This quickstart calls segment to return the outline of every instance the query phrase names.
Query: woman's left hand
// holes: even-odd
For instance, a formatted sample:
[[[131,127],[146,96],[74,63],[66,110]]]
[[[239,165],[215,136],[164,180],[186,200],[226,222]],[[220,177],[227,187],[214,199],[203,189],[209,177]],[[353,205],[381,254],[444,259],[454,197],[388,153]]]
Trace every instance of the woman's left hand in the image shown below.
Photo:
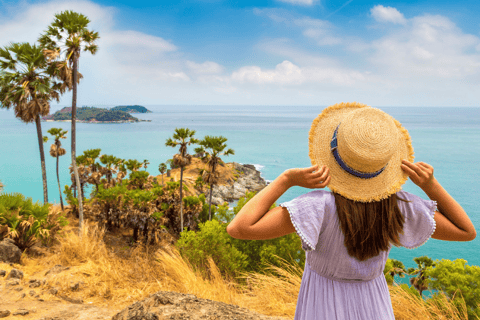
[[[301,186],[301,187],[313,189],[326,187],[330,181],[329,168],[325,166],[320,167],[317,165],[310,167],[306,168],[302,168],[288,169],[284,173],[288,181],[290,186]]]

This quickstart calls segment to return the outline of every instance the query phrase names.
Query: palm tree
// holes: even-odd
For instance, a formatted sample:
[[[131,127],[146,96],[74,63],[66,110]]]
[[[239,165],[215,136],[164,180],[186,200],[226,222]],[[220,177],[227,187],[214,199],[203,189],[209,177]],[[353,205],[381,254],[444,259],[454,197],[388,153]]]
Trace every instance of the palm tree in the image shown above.
[[[143,166],[146,172],[146,170],[148,165],[150,164],[148,160],[146,158],[143,162]]]
[[[76,109],[78,74],[78,63],[82,49],[93,54],[97,53],[98,47],[95,41],[99,39],[98,33],[87,29],[90,20],[82,14],[67,10],[56,15],[54,20],[45,32],[40,36],[39,41],[46,49],[45,54],[53,59],[58,58],[61,60],[51,69],[51,74],[60,79],[64,84],[63,88],[67,87],[72,90],[72,110],[71,133],[71,149],[72,165],[74,173],[76,185],[79,186],[80,182],[76,160]],[[81,188],[77,188],[79,192],[77,196],[79,205],[79,233],[82,234],[83,214],[83,205],[82,196],[80,193]]]
[[[64,130],[60,128],[52,128],[47,131],[50,135],[54,136],[55,141],[54,142],[51,146],[50,150],[50,154],[52,157],[56,157],[56,168],[57,180],[59,189],[60,199],[62,211],[64,211],[64,207],[61,188],[59,178],[59,156],[62,156],[66,154],[66,150],[63,148],[61,148],[61,144],[60,139],[66,139],[66,135],[68,131]]]
[[[401,261],[393,259],[391,259],[392,261],[393,266],[388,272],[392,277],[393,280],[395,275],[399,275],[402,278],[404,278],[406,273],[406,270],[404,265]]]
[[[228,146],[224,143],[227,141],[227,138],[220,136],[205,136],[204,139],[199,142],[200,147],[196,148],[195,151],[197,154],[204,153],[206,158],[209,171],[205,170],[202,177],[205,182],[210,184],[209,211],[209,220],[211,220],[211,204],[214,184],[218,181],[218,175],[216,169],[218,164],[222,161],[220,156],[234,155],[234,149],[223,150]]]
[[[42,131],[41,127],[40,116],[45,116],[49,114],[50,110],[50,100],[54,99],[59,100],[59,94],[57,84],[52,82],[46,71],[48,64],[41,47],[27,43],[13,43],[0,49],[0,107],[8,109],[13,107],[16,117],[22,121],[28,123],[35,122],[37,131],[42,173],[43,185],[44,203],[48,203],[48,194]]]
[[[164,185],[163,176],[164,172],[165,173],[167,169],[167,167],[165,163],[160,163],[159,166],[159,172],[161,173],[162,177],[162,185]]]
[[[174,155],[173,160],[173,165],[181,167],[180,184],[180,204],[181,226],[181,233],[183,230],[183,199],[182,195],[183,187],[183,171],[185,166],[191,163],[191,156],[187,152],[187,146],[189,145],[198,143],[198,140],[194,138],[196,131],[185,128],[176,128],[172,138],[167,138],[165,145],[175,147],[180,144],[179,153]]]
[[[422,298],[422,292],[428,289],[428,277],[425,276],[428,267],[433,267],[436,265],[433,260],[426,256],[418,257],[414,258],[414,260],[417,263],[418,267],[417,269],[411,268],[408,269],[407,272],[409,275],[413,275],[418,274],[416,278],[410,278],[410,282],[415,288],[419,293]]]

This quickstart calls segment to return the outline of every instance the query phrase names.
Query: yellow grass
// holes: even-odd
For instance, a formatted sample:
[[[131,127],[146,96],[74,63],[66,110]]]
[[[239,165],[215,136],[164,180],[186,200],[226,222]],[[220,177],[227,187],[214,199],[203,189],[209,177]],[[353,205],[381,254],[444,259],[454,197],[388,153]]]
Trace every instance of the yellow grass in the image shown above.
[[[181,257],[176,249],[166,244],[161,248],[154,251],[150,248],[139,247],[135,248],[124,247],[108,248],[104,241],[104,231],[92,224],[86,223],[81,239],[74,230],[66,234],[50,253],[40,258],[22,257],[22,265],[17,267],[25,272],[25,283],[30,279],[47,279],[46,287],[56,287],[60,295],[73,298],[82,298],[84,302],[99,305],[107,305],[119,309],[160,290],[173,291],[193,294],[199,297],[237,305],[271,316],[283,316],[289,319],[293,319],[302,273],[300,268],[286,265],[282,268],[272,267],[273,275],[253,274],[244,274],[247,285],[241,286],[233,279],[226,279],[222,277],[214,262],[210,259],[210,277],[204,278],[197,272]],[[396,319],[467,319],[465,310],[458,311],[444,295],[441,303],[429,304],[408,294],[399,286],[389,287]],[[58,264],[71,268],[57,274],[45,277],[45,272]],[[79,291],[71,291],[71,284],[81,283]],[[0,263],[0,269],[11,270],[11,266]]]

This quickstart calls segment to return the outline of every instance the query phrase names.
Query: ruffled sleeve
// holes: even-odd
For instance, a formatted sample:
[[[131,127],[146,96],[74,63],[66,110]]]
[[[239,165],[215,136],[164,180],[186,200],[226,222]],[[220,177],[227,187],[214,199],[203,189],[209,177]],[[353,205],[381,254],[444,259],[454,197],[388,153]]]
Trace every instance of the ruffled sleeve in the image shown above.
[[[287,208],[293,225],[302,242],[302,248],[306,251],[310,251],[315,249],[318,241],[324,219],[326,197],[328,196],[329,192],[322,190],[315,190],[291,200],[291,201],[280,204],[280,206]]]
[[[434,215],[437,210],[437,205],[435,201],[429,200],[425,200],[419,197],[404,191],[397,192],[398,199],[399,198],[409,201],[407,202],[400,200],[397,201],[400,210],[404,216],[405,220],[403,230],[403,234],[399,234],[400,243],[405,247],[409,249],[414,249],[424,244],[431,236],[434,232],[436,227],[436,223],[434,219]]]

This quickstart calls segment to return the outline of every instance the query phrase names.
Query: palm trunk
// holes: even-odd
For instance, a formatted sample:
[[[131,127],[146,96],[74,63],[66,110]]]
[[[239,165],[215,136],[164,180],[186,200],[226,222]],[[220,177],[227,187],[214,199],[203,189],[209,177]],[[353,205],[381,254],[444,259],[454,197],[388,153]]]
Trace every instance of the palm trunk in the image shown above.
[[[71,143],[72,165],[74,172],[75,180],[78,192],[77,196],[79,208],[79,232],[80,238],[82,234],[83,222],[83,200],[80,182],[76,160],[76,111],[77,89],[77,76],[78,58],[75,58],[73,68],[73,81],[72,104],[72,111],[71,132],[72,130]]]
[[[182,196],[183,192],[183,186],[182,188],[183,182],[183,165],[181,168],[180,186],[180,205],[181,223],[181,231],[179,232],[183,232],[183,200]]]
[[[59,156],[58,151],[59,153],[59,148],[60,148],[58,144],[57,145],[56,163],[56,169],[57,179],[59,190],[60,199],[62,211],[64,211],[64,207],[62,195],[60,183],[59,178]]]
[[[210,185],[210,189],[209,204],[209,221],[211,221],[211,205],[212,201],[213,187],[214,186],[213,181]]]
[[[41,162],[42,175],[43,185],[44,200],[44,204],[48,203],[48,198],[47,179],[46,174],[45,159],[43,143],[43,139],[40,120],[40,116],[38,114],[35,119],[36,126],[38,139],[39,147]]]

